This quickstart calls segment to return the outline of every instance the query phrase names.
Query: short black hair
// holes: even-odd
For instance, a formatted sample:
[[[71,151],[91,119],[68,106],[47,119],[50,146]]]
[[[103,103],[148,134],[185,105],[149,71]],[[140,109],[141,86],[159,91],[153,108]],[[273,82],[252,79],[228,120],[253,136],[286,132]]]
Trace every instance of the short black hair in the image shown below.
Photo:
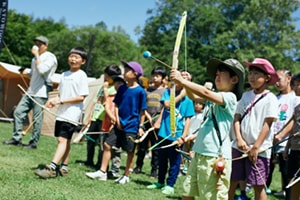
[[[291,86],[294,86],[294,83],[295,81],[300,82],[300,73],[298,73],[294,75],[293,74],[291,82]]]
[[[166,76],[166,70],[162,67],[158,67],[154,68],[151,72],[151,75],[156,74],[158,74],[162,76],[162,78],[163,80]]]
[[[119,66],[115,64],[110,64],[112,65],[107,66],[104,71],[104,73],[105,73],[111,77],[112,77],[112,78],[116,76],[121,75],[121,70]]]
[[[73,54],[77,54],[81,56],[83,60],[87,60],[87,54],[86,50],[82,47],[74,47],[74,48],[70,50],[69,55],[75,53]]]

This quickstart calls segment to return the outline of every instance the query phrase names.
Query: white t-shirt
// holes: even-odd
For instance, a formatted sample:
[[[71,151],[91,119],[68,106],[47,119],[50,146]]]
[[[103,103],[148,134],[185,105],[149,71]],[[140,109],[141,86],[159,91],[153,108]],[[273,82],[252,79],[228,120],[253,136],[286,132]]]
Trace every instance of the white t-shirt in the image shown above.
[[[52,82],[51,78],[55,72],[57,68],[57,60],[55,55],[50,52],[47,51],[45,52],[39,56],[40,62],[41,60],[40,65],[36,66],[36,58],[33,58],[31,64],[31,69],[30,74],[31,78],[30,81],[30,85],[28,89],[28,94],[37,97],[47,98],[48,94],[47,93],[46,81],[49,85],[53,83]]]
[[[279,132],[281,129],[289,120],[292,116],[294,112],[295,107],[300,103],[300,98],[295,95],[294,91],[291,92],[287,94],[280,94],[277,96],[279,103],[278,112],[278,116],[277,120],[273,123],[272,127],[272,131],[273,135]],[[275,148],[276,152],[279,153],[284,151],[287,141],[286,141],[279,144]]]
[[[268,94],[261,99],[252,107],[251,111],[247,113],[241,122],[241,133],[243,138],[251,148],[256,141],[262,129],[265,118],[277,118],[278,114],[278,101],[275,95],[268,91]],[[243,116],[248,107],[252,105],[256,100],[260,98],[262,94],[256,95],[253,90],[249,90],[251,91],[244,92],[237,106],[236,113]],[[273,145],[273,135],[270,131],[260,148],[259,151],[265,150]],[[268,150],[259,154],[259,156],[269,158],[271,157],[271,150]],[[238,149],[236,139],[234,134],[233,143],[233,148]]]
[[[80,70],[79,70],[75,72],[67,71],[62,73],[62,78],[59,85],[58,89],[60,94],[60,98],[62,102],[66,99],[79,96],[87,96],[89,92],[87,75],[84,71]],[[67,121],[64,119],[69,119],[73,121],[80,121],[83,107],[83,102],[82,102],[74,104],[70,104],[66,103],[59,106],[57,110],[57,114],[63,118],[57,117],[56,120],[63,121]]]

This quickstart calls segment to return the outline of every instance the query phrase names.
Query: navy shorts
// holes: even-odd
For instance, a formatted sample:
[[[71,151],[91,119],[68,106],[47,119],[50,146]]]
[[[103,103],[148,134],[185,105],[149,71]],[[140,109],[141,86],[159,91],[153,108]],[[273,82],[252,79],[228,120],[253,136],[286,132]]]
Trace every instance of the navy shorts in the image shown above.
[[[55,125],[55,137],[62,137],[67,139],[71,139],[76,127],[76,125],[72,124],[67,122],[61,121],[56,120]]]
[[[123,131],[116,129],[118,128],[113,128],[107,137],[105,141],[108,145],[118,147],[116,148],[122,147],[123,150],[129,152],[134,152],[136,144],[130,140],[128,136],[130,136],[134,139],[136,139],[137,135],[136,133],[127,133]]]

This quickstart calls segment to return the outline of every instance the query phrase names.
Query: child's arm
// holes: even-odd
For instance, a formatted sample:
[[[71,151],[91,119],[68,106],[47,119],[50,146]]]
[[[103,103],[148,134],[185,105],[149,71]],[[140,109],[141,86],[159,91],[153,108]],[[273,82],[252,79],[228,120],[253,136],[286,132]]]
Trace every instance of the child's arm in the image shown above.
[[[224,103],[222,95],[216,92],[214,92],[201,85],[194,83],[183,78],[178,70],[173,69],[171,72],[170,76],[172,80],[181,85],[187,90],[190,90],[190,92],[200,97],[211,101],[215,103],[220,105],[224,105]]]
[[[160,129],[161,121],[162,121],[162,117],[164,110],[164,108],[162,108],[162,109],[159,116],[155,122],[153,126],[154,126],[155,129]]]
[[[140,118],[139,129],[138,136],[142,136],[144,133],[144,123],[146,114],[144,113],[147,111],[143,110],[141,111],[140,112]]]
[[[117,106],[115,108],[115,113],[117,128],[120,130],[122,130],[122,126],[119,119],[119,113],[118,115],[119,111],[119,110]]]
[[[191,117],[186,117],[185,120],[184,124],[184,128],[182,136],[177,139],[178,143],[179,147],[180,146],[185,143],[185,139],[188,135],[188,133],[190,126],[190,121]]]
[[[187,90],[183,89],[179,92],[181,93],[175,97],[175,104],[179,102],[182,98],[184,98],[185,95],[186,97],[186,91]],[[169,108],[170,108],[170,100],[165,100],[164,103],[164,107]]]
[[[266,138],[269,133],[270,129],[271,126],[274,120],[275,119],[271,117],[269,118],[265,118],[262,129],[261,130],[257,139],[253,145],[249,152],[249,158],[252,163],[256,163],[259,150],[262,144]]]
[[[237,142],[237,146],[239,150],[245,152],[249,150],[249,146],[248,145],[242,136],[240,127],[240,123],[241,115],[239,114],[235,114],[234,117],[233,128],[236,138]]]
[[[112,124],[114,124],[116,122],[116,118],[115,113],[111,110],[110,106],[112,105],[109,105],[108,103],[106,104],[105,105],[105,110],[106,114],[110,119]]]
[[[294,114],[289,120],[282,128],[279,132],[275,134],[273,143],[276,144],[278,143],[288,135],[292,130],[294,123]]]

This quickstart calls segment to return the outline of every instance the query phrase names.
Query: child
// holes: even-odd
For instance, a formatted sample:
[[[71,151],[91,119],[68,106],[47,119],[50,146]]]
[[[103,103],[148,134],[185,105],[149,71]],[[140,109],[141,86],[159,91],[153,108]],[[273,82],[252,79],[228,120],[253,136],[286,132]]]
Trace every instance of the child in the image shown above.
[[[146,125],[145,123],[145,128],[146,130],[150,128],[154,124],[162,110],[162,106],[160,102],[162,96],[165,90],[165,89],[163,85],[163,81],[166,75],[166,72],[164,68],[158,67],[154,69],[153,69],[151,73],[153,86],[148,88],[147,91],[147,108],[148,106],[147,112],[150,116],[149,117],[149,121]],[[153,132],[148,135],[139,145],[138,151],[137,154],[136,166],[133,171],[135,174],[141,173],[144,162],[143,162],[148,149],[149,142],[149,140],[151,145],[154,145],[157,141],[156,130],[153,134]],[[152,151],[151,164],[151,173],[150,177],[152,178],[156,178],[157,176],[158,162],[158,152],[156,151]],[[154,119],[152,121],[152,118],[156,118]]]
[[[298,104],[294,109],[294,114],[292,118],[293,119],[288,122],[288,126],[285,127],[277,136],[282,135],[276,139],[278,139],[283,136],[290,134],[288,142],[285,147],[285,150],[283,154],[283,159],[288,162],[287,167],[287,180],[289,184],[294,180],[298,178],[299,177],[300,161],[300,150],[299,146],[300,140],[299,132],[300,128],[299,122],[300,104]],[[285,191],[287,191],[285,200],[286,199],[297,200],[300,198],[300,183],[299,181]],[[299,99],[298,96],[300,96],[300,72],[292,77],[292,87],[297,97],[299,103]],[[291,123],[292,129],[290,126]]]
[[[235,189],[240,180],[244,180],[253,186],[256,200],[266,200],[267,196],[264,190],[269,172],[269,169],[271,150],[265,150],[272,146],[273,139],[273,135],[269,134],[271,126],[274,120],[276,120],[278,113],[278,101],[275,95],[265,88],[270,85],[274,85],[279,80],[277,74],[272,65],[267,59],[256,58],[253,62],[245,62],[249,70],[248,80],[252,90],[245,92],[238,104],[234,118],[233,129],[235,136],[233,141],[232,156],[234,158],[241,157],[246,151],[248,154],[248,158],[236,160],[232,162],[232,169],[235,173],[231,174],[229,197],[230,200],[234,200]]]
[[[81,47],[74,47],[69,53],[68,62],[70,66],[70,70],[63,73],[58,89],[59,93],[57,97],[49,99],[45,105],[49,108],[59,105],[57,112],[57,116],[55,124],[55,137],[57,137],[58,143],[55,154],[50,165],[47,165],[45,169],[35,171],[36,175],[42,178],[55,178],[58,174],[63,175],[68,175],[68,161],[70,154],[70,145],[72,136],[77,124],[73,123],[80,121],[83,108],[83,102],[89,91],[88,86],[88,81],[86,73],[80,69],[82,65],[86,63],[87,58],[87,54],[85,50]],[[59,166],[60,161],[62,165],[59,170]],[[71,121],[65,120],[67,119]]]
[[[170,121],[171,120],[170,113],[170,89],[167,89],[164,93],[161,99],[161,103],[165,106],[164,107],[157,121],[155,122],[154,127],[160,128],[158,133],[160,146],[168,145],[172,143],[177,140],[180,146],[184,143],[184,139],[188,134],[189,127],[190,123],[190,118],[194,115],[193,102],[185,94],[185,92],[181,85],[176,84],[176,96],[175,100],[176,104],[176,109],[175,113],[176,117],[176,132],[174,137],[171,132]],[[180,169],[181,159],[181,154],[177,151],[175,146],[172,147],[163,149],[155,150],[159,152],[158,153],[159,166],[158,171],[158,182],[151,185],[147,186],[148,189],[161,189],[163,193],[169,195],[174,194],[174,186],[176,182]],[[168,170],[168,177],[165,181],[166,174]],[[169,170],[167,169],[169,164]]]
[[[215,82],[217,91],[213,91],[195,83],[184,80],[176,70],[172,70],[171,75],[171,79],[183,86],[186,90],[188,95],[194,100],[201,98],[207,100],[208,111],[205,115],[193,147],[195,154],[190,164],[183,188],[184,190],[182,199],[193,199],[196,197],[203,199],[227,199],[228,195],[229,183],[231,171],[231,144],[229,134],[237,101],[240,97],[243,91],[245,71],[242,65],[236,59],[229,59],[222,61],[214,58],[208,61],[207,70],[208,74]],[[221,168],[216,168],[216,161],[221,161]]]
[[[201,124],[203,117],[203,110],[205,106],[205,105],[204,101],[194,101],[193,104],[194,104],[194,108],[195,114],[190,120],[190,125],[187,137],[194,137],[194,134],[198,133],[199,128]],[[188,142],[186,137],[185,139],[185,143],[183,145],[183,151],[187,153],[192,154],[191,150],[194,143],[194,140],[189,140]],[[184,174],[188,173],[187,172],[187,166],[188,164],[186,160],[183,160],[182,164],[183,166],[181,172]],[[191,157],[194,155],[190,155]]]
[[[274,139],[273,144],[275,144],[273,150],[272,148],[272,153],[270,165],[270,173],[266,183],[268,188],[271,184],[272,180],[272,174],[275,168],[275,163],[278,163],[280,174],[281,172],[281,183],[282,187],[280,192],[274,193],[274,196],[278,196],[281,197],[285,196],[285,188],[288,183],[287,176],[287,162],[283,159],[283,155],[285,148],[287,142],[279,142],[283,139],[287,138],[281,134],[277,134],[288,121],[289,121],[293,114],[295,108],[298,104],[298,97],[296,97],[295,93],[292,89],[291,84],[292,75],[290,71],[283,69],[278,69],[277,73],[279,80],[276,84],[276,86],[279,91],[277,98],[279,102],[278,113],[278,119],[273,124],[272,128],[272,132],[274,135]],[[277,143],[280,144],[276,145]]]
[[[111,121],[108,116],[111,115],[110,109],[104,109],[111,104],[111,98],[114,98],[116,91],[113,84],[113,77],[121,74],[121,69],[116,65],[113,64],[106,67],[104,71],[104,84],[100,87],[94,100],[94,106],[92,106],[92,110],[90,113],[89,123],[88,121],[89,127],[88,132],[102,132],[100,131],[106,132],[110,131]],[[101,164],[102,156],[102,151],[100,146],[98,157],[98,160],[96,166],[94,166],[94,156],[95,148],[98,142],[106,135],[94,134],[87,134],[87,161],[77,161],[78,164],[93,167],[99,168]]]
[[[144,90],[138,83],[138,78],[143,75],[143,71],[142,67],[139,63],[135,62],[129,62],[121,61],[125,68],[125,72],[124,76],[127,83],[119,87],[114,102],[116,106],[116,123],[114,129],[110,133],[104,144],[104,150],[102,162],[101,166],[99,171],[94,172],[86,173],[87,176],[94,179],[107,180],[107,174],[106,172],[111,155],[110,151],[112,146],[121,147],[127,152],[127,157],[126,166],[125,170],[124,175],[114,181],[121,184],[123,184],[130,182],[129,176],[130,172],[129,170],[132,164],[134,156],[135,144],[127,137],[130,136],[135,138],[139,135],[143,135],[143,131],[142,127],[145,119],[145,110],[147,109],[146,100],[146,94]]]

